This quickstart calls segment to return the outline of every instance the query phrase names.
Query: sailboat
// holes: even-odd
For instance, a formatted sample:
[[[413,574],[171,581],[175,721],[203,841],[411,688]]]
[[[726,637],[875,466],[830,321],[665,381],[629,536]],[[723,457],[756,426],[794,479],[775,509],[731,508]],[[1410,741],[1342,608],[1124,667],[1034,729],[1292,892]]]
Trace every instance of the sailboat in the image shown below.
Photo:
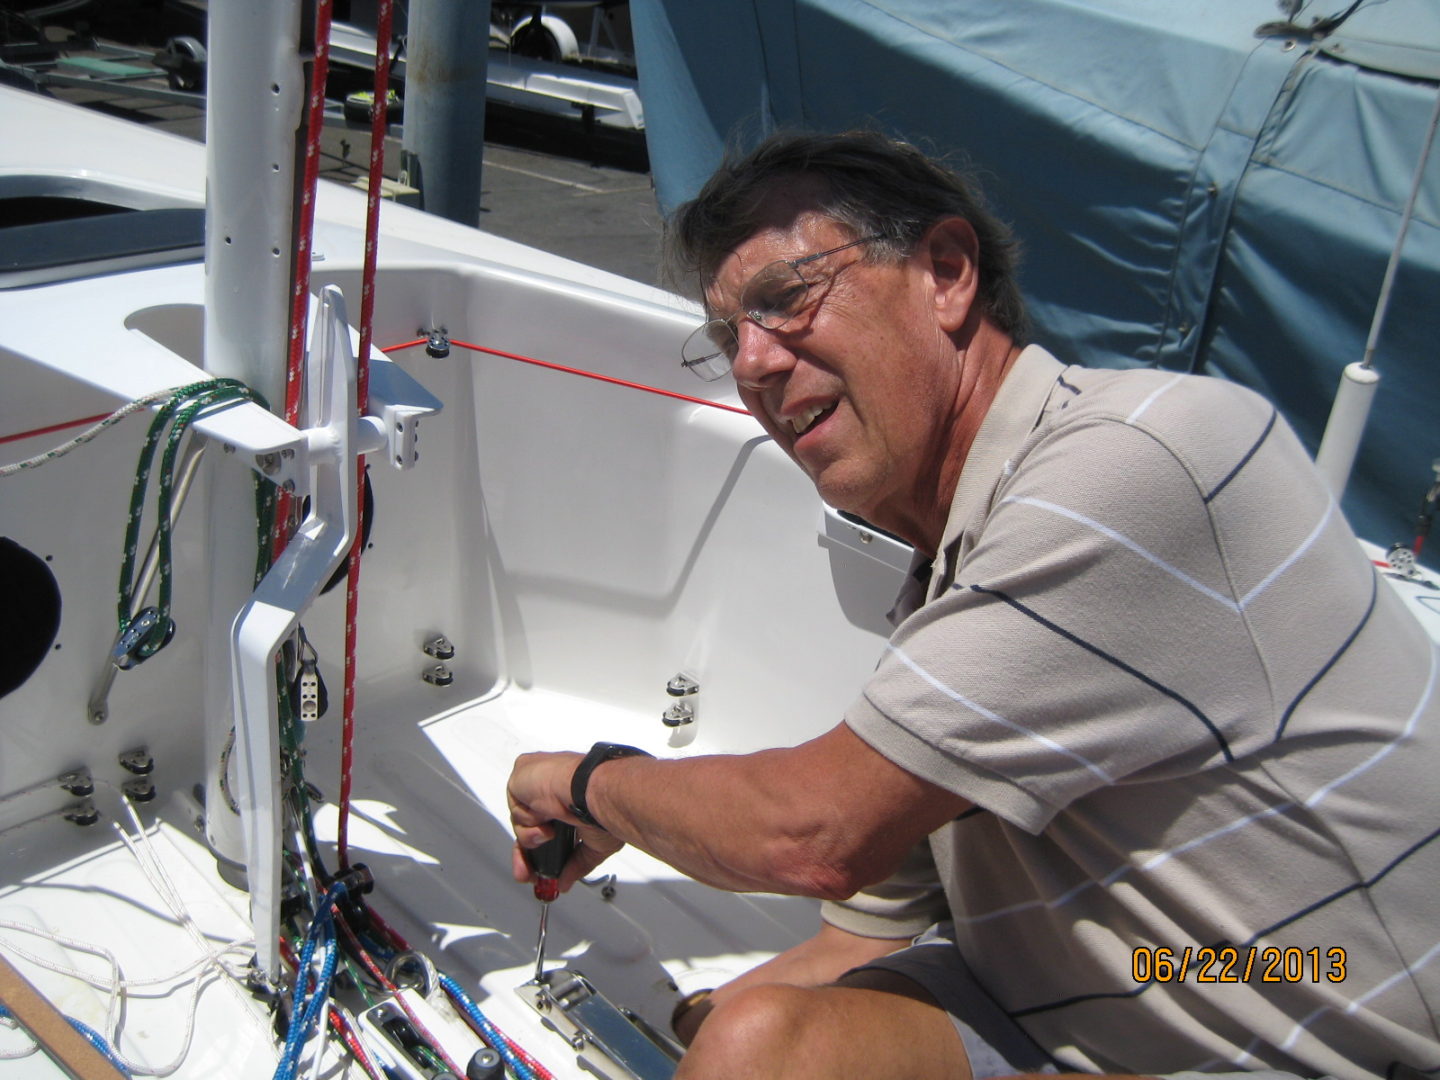
[[[317,1075],[461,1075],[483,1049],[503,1053],[513,1075],[667,1075],[675,1064],[667,1017],[681,994],[722,981],[809,934],[814,905],[794,898],[725,895],[632,851],[550,906],[545,984],[534,972],[538,902],[512,875],[504,782],[516,753],[610,739],[673,755],[752,750],[824,731],[873,661],[905,552],[899,544],[827,511],[726,389],[700,385],[674,360],[697,312],[669,294],[392,204],[382,208],[365,415],[356,419],[367,200],[357,191],[321,184],[315,202],[299,409],[283,421],[290,308],[294,120],[304,100],[300,52],[268,44],[265,64],[211,57],[208,148],[19,91],[4,90],[5,132],[0,435],[7,651],[0,711],[0,944],[10,1016],[0,1034],[7,1075],[52,1075],[75,1023],[96,1037],[104,1066],[138,1076],[275,1076],[296,1011],[318,1014],[287,1053]],[[328,998],[293,974],[315,926],[354,932],[377,972],[342,969]],[[345,564],[366,506],[353,647],[353,772],[341,778],[347,587],[325,588]],[[278,560],[256,512],[256,493],[289,499],[294,531]],[[349,871],[357,905],[331,918],[327,891]],[[365,494],[352,480],[364,454]]]

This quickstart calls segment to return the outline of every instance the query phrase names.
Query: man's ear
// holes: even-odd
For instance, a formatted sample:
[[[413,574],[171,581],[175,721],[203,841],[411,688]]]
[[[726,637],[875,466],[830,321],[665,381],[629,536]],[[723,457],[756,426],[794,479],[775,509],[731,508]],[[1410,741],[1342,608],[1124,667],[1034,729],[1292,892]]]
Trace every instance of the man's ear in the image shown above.
[[[953,332],[965,324],[975,304],[979,286],[978,241],[975,231],[969,222],[960,217],[950,217],[933,224],[921,241],[920,252],[934,283],[934,306],[942,328],[947,332]]]

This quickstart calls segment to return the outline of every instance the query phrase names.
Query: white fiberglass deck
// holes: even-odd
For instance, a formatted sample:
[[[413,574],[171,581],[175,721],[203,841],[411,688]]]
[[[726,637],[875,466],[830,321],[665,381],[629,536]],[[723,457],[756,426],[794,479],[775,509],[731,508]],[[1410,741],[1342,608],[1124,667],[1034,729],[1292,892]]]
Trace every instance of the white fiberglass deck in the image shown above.
[[[102,785],[93,798],[102,820],[84,829],[54,815],[10,829],[0,904],[0,947],[61,1011],[110,1035],[106,992],[30,962],[27,953],[108,979],[109,960],[14,929],[17,924],[110,949],[127,981],[174,975],[159,986],[130,991],[117,1045],[122,1056],[145,1069],[162,1069],[182,1054],[192,1013],[190,1052],[176,1076],[262,1077],[273,1073],[275,1052],[266,1009],[231,979],[199,966],[206,952],[234,946],[223,958],[237,972],[248,959],[247,894],[222,882],[194,824],[200,807],[185,793],[141,810],[147,835],[136,836],[117,793]],[[555,693],[512,689],[412,725],[386,725],[381,717],[363,716],[350,835],[351,859],[369,864],[378,882],[370,903],[381,916],[470,992],[487,1016],[559,1076],[581,1076],[574,1053],[513,992],[532,975],[538,906],[527,887],[512,880],[503,788],[511,760],[521,751],[572,746],[595,735],[630,740],[668,754],[703,752],[703,743],[677,749],[658,721]],[[548,966],[579,969],[613,1000],[663,1029],[678,992],[717,984],[814,931],[815,905],[795,898],[726,894],[688,880],[642,853],[626,849],[552,907]],[[306,745],[316,778],[324,784],[338,721],[326,719]],[[39,1054],[2,1065],[6,1076],[60,1076],[56,1066]],[[319,813],[319,829],[330,863],[336,811],[332,802]],[[0,1031],[0,1054],[29,1044],[20,1032]],[[165,899],[172,887],[185,922]]]

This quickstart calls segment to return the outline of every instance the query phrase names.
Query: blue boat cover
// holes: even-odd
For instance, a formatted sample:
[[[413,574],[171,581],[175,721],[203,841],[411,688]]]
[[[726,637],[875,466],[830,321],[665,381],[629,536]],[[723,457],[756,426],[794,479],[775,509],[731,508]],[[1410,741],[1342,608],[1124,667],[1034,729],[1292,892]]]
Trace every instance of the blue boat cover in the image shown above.
[[[696,192],[729,146],[744,147],[775,129],[838,130],[867,126],[899,134],[971,168],[1025,245],[1022,277],[1039,341],[1065,361],[1097,366],[1152,365],[1222,375],[1258,389],[1278,405],[1314,452],[1343,368],[1361,358],[1440,91],[1440,5],[1433,0],[1313,0],[1292,15],[1266,0],[631,0],[653,175],[664,211]],[[1432,148],[1374,361],[1383,378],[1344,506],[1359,531],[1379,542],[1410,541],[1440,442],[1440,145]]]

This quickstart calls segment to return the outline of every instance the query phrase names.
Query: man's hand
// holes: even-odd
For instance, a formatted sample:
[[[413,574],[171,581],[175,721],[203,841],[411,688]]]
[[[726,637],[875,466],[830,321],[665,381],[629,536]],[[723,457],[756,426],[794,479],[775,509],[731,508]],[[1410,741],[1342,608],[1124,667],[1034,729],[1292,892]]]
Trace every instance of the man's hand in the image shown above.
[[[507,798],[512,824],[517,838],[512,853],[512,870],[516,881],[530,882],[535,877],[524,854],[552,838],[555,832],[549,823],[558,820],[577,826],[577,848],[559,878],[560,891],[565,891],[624,845],[604,830],[584,825],[569,812],[570,780],[583,755],[571,752],[525,754],[516,760],[507,788]]]

